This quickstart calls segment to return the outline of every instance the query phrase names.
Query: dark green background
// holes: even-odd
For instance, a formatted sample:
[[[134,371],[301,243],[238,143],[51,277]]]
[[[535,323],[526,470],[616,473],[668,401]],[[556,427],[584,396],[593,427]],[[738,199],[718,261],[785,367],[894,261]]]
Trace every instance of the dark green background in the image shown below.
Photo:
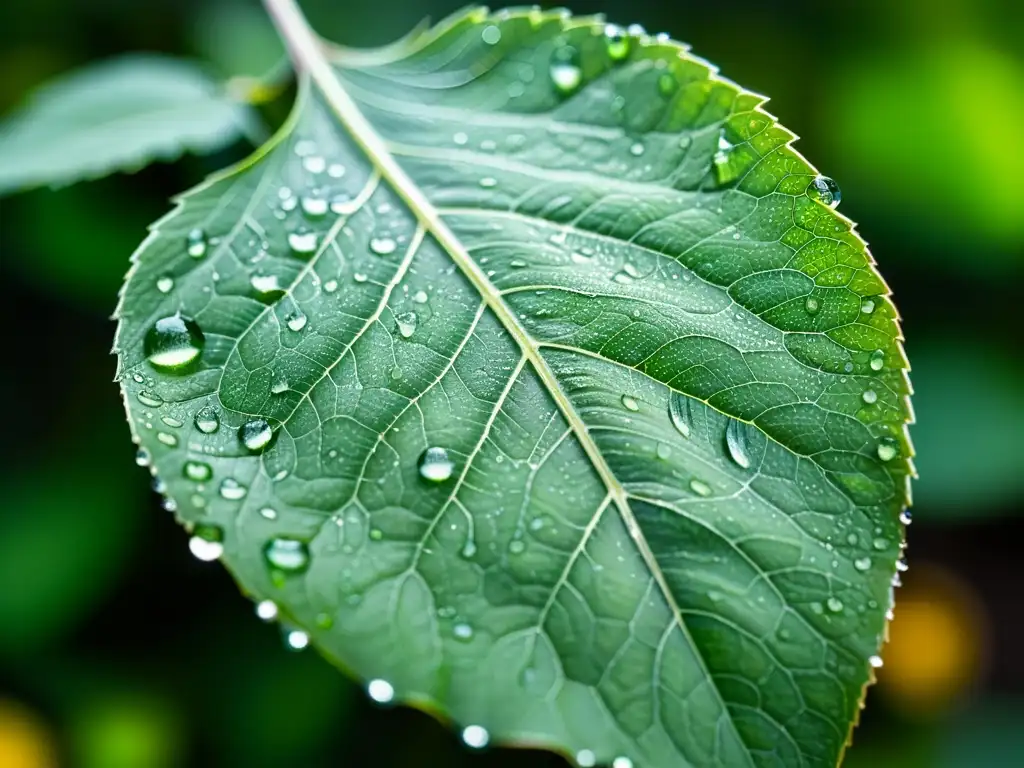
[[[868,0],[864,2],[618,0],[574,3],[574,12],[605,12],[611,20],[671,33],[745,87],[772,96],[769,109],[802,138],[797,147],[843,187],[842,211],[860,224],[904,317],[919,426],[913,429],[919,472],[904,591],[898,593],[893,637],[927,655],[944,640],[919,622],[900,636],[900,598],[951,610],[964,643],[978,654],[962,658],[963,680],[948,680],[949,697],[923,709],[894,681],[910,673],[890,663],[883,669],[847,763],[851,766],[1002,768],[1024,753],[1024,583],[1018,567],[1024,532],[1024,366],[1021,362],[1021,280],[1024,264],[1024,47],[1024,4],[1011,0]],[[0,201],[0,272],[4,291],[3,460],[0,464],[0,741],[18,710],[67,765],[107,768],[161,768],[165,766],[560,765],[558,757],[495,749],[472,755],[432,719],[406,709],[379,709],[311,652],[287,653],[275,626],[261,624],[222,568],[190,557],[183,532],[149,489],[149,474],[136,467],[113,373],[111,312],[130,254],[171,197],[247,151],[241,144],[212,158],[193,158],[58,191],[36,191]],[[45,79],[101,57],[137,50],[199,56],[223,76],[259,73],[280,54],[255,0],[35,0],[0,5],[0,112],[8,112]],[[460,5],[446,0],[307,0],[302,4],[319,32],[346,45],[373,45],[399,37],[426,15],[438,19]],[[265,111],[271,122],[283,115],[283,102]]]

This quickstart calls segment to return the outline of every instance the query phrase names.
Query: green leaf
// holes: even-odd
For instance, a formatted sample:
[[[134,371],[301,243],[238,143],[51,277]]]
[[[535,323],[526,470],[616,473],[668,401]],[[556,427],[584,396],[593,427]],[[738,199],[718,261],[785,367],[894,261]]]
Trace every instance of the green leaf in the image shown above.
[[[241,133],[254,130],[254,119],[247,107],[229,99],[225,91],[192,62],[153,55],[130,55],[106,61],[74,72],[41,88],[24,108],[0,125],[0,194],[41,185],[57,186],[102,176],[118,170],[134,171],[157,159],[173,160],[187,150],[199,153],[212,152],[236,140]]]
[[[219,555],[253,599],[269,600],[330,659],[372,684],[369,692],[452,717],[471,747],[487,741],[547,746],[589,764],[660,766],[835,765],[842,753],[883,639],[911,474],[906,369],[895,311],[862,241],[816,191],[832,189],[789,145],[793,137],[760,108],[764,100],[722,79],[677,43],[551,11],[465,12],[405,42],[371,53],[322,48],[289,0],[268,2],[305,78],[292,119],[256,156],[185,195],[136,253],[118,312],[119,372],[135,438],[150,455],[202,557]]]

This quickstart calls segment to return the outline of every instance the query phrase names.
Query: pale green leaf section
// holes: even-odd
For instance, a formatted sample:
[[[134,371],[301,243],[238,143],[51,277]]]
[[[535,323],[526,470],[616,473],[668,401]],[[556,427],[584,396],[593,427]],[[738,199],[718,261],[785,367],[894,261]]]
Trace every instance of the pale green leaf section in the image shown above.
[[[438,712],[464,728],[466,741],[544,745],[587,764],[651,766],[834,766],[841,757],[883,640],[902,543],[910,464],[908,381],[895,309],[852,223],[806,192],[816,175],[754,96],[727,82],[677,44],[548,11],[465,12],[396,46],[368,53],[331,49],[329,64],[290,1],[269,2],[306,78],[292,120],[255,157],[187,194],[139,249],[122,297],[115,350],[133,434],[202,556],[220,555],[248,595],[275,604],[284,623],[302,628],[323,654],[370,684],[369,693]],[[154,347],[157,328],[180,330],[185,344]]]
[[[0,194],[43,185],[59,186],[120,171],[135,171],[155,160],[173,160],[186,151],[205,153],[221,148],[252,129],[254,118],[247,107],[229,99],[223,87],[192,62],[154,55],[130,55],[102,62],[76,71],[40,88],[23,108],[0,123]]]

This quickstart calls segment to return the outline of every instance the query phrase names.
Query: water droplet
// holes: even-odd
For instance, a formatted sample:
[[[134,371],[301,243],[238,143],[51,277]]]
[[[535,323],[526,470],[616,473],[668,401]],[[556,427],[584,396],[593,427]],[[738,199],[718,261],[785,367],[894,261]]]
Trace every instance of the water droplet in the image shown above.
[[[879,459],[884,462],[888,462],[896,457],[898,453],[898,444],[896,440],[890,437],[883,437],[880,441],[877,447],[877,454]]]
[[[408,339],[413,335],[417,327],[418,318],[415,312],[409,311],[395,315],[396,324],[400,334],[404,338]]]
[[[265,507],[260,510],[260,514],[264,519],[271,520],[275,520],[278,516],[276,511],[270,507]]]
[[[871,561],[869,557],[862,557],[854,561],[854,567],[859,571],[866,571],[870,569],[871,565]]]
[[[158,291],[165,294],[170,292],[174,286],[174,281],[172,277],[165,275],[157,279],[156,286]]]
[[[833,597],[829,597],[826,602],[826,606],[831,612],[838,613],[842,611],[844,607],[843,603],[837,598]]]
[[[318,235],[314,232],[310,232],[298,231],[288,234],[288,244],[294,254],[301,256],[307,256],[313,254],[317,250],[318,244]]]
[[[329,294],[335,292],[338,287],[338,281],[333,279],[332,279],[325,282],[323,288],[324,288],[324,292]]]
[[[276,569],[289,573],[301,573],[307,569],[310,561],[308,546],[305,542],[295,539],[279,537],[275,537],[268,542],[264,548],[264,555],[268,563]]]
[[[484,177],[479,180],[479,185],[483,188],[492,188],[497,186],[497,180],[493,177]]]
[[[453,140],[455,144],[459,146],[465,146],[468,142],[468,135],[464,132],[456,132],[453,136]]]
[[[369,245],[371,250],[378,255],[385,256],[393,254],[397,247],[397,243],[393,238],[387,237],[371,238]]]
[[[232,478],[227,478],[221,482],[219,490],[221,497],[227,500],[239,500],[245,497],[247,493],[247,487],[236,480]]]
[[[581,768],[593,768],[596,764],[596,755],[592,750],[584,749],[577,752],[575,759],[577,764]]]
[[[302,197],[301,206],[303,211],[306,216],[310,218],[319,218],[325,216],[329,209],[328,201],[324,198],[309,196]]]
[[[671,392],[669,400],[669,413],[671,422],[680,434],[686,438],[690,438],[692,418],[690,398],[678,392]]]
[[[180,372],[197,361],[205,345],[205,338],[200,328],[194,321],[179,314],[158,319],[147,333],[144,342],[144,351],[150,363],[159,370],[170,372]]]
[[[562,46],[554,51],[549,68],[550,78],[556,90],[563,94],[570,94],[578,88],[582,81],[582,70],[579,64],[578,52],[570,46]]]
[[[158,432],[157,437],[158,441],[167,446],[172,447],[176,447],[178,444],[178,438],[173,434],[165,432]]]
[[[526,545],[524,541],[520,539],[513,539],[509,544],[508,549],[511,554],[521,554],[526,550]]]
[[[872,541],[872,545],[875,550],[882,551],[886,550],[889,546],[889,540],[883,537],[877,537]]]
[[[660,75],[657,82],[659,92],[662,96],[667,97],[671,96],[678,89],[679,83],[675,76],[669,72],[665,72]]]
[[[309,646],[309,637],[307,633],[301,630],[291,630],[286,633],[285,641],[289,650],[300,651]]]
[[[151,486],[152,490],[156,493],[161,494],[166,493],[167,488],[166,484],[162,479],[158,477],[154,477]]]
[[[615,757],[612,763],[612,768],[633,768],[633,763],[631,759],[627,757],[623,756]]]
[[[188,255],[194,258],[201,258],[206,254],[207,248],[207,239],[203,229],[195,228],[188,233],[186,240],[186,246]]]
[[[658,443],[656,450],[656,455],[658,459],[663,460],[668,460],[671,456],[672,452],[670,447],[663,443]]]
[[[391,702],[393,700],[395,691],[392,685],[387,681],[383,679],[374,679],[369,682],[367,686],[367,692],[370,698],[377,703],[384,704]]]
[[[270,392],[273,394],[281,394],[289,390],[289,381],[283,376],[281,376],[272,383],[270,387]]]
[[[698,479],[691,479],[689,483],[690,490],[702,497],[707,497],[713,492],[710,486],[704,482]]]
[[[869,365],[872,370],[879,371],[884,367],[884,353],[880,348],[871,353],[869,360]]]
[[[271,621],[277,617],[278,613],[278,606],[271,600],[264,600],[257,603],[256,609],[256,613],[259,618],[264,621]]]
[[[314,174],[321,174],[326,168],[326,161],[324,157],[317,155],[309,155],[304,158],[302,165],[307,172]]]
[[[328,166],[327,171],[328,175],[333,178],[340,178],[345,175],[346,169],[341,163],[333,163]]]
[[[472,639],[474,632],[473,628],[468,623],[456,623],[453,627],[453,634],[457,639],[465,641]]]
[[[912,512],[908,509],[904,509],[900,514],[899,518],[901,523],[906,526],[911,524],[912,520]]]
[[[183,422],[169,415],[165,415],[161,417],[161,422],[170,427],[175,428],[179,428],[183,426]]]
[[[632,397],[627,395],[622,395],[621,398],[622,405],[629,411],[638,412],[640,409],[638,402]]]
[[[219,559],[223,553],[222,532],[219,527],[211,525],[202,525],[196,527],[189,541],[189,548],[192,554],[199,560],[208,562]]]
[[[205,406],[196,413],[194,422],[197,429],[204,434],[210,434],[216,432],[220,424],[219,416],[217,410],[212,406]]]
[[[831,208],[837,207],[841,200],[841,192],[838,184],[832,179],[828,177],[819,175],[809,183],[807,190],[808,196]]]
[[[136,396],[139,402],[149,407],[155,408],[163,405],[164,401],[160,395],[143,390],[140,390]]]
[[[898,572],[906,572],[909,568],[908,564],[903,558],[899,558],[896,563],[896,568]]]
[[[371,528],[368,533],[370,539],[374,541],[381,541],[384,537],[383,531],[378,528]]]
[[[806,299],[805,304],[805,308],[808,313],[813,315],[817,313],[820,307],[819,300],[815,297],[811,296]]]
[[[728,180],[732,175],[729,168],[730,160],[734,145],[725,138],[724,131],[719,136],[718,146],[717,150],[712,159],[713,166],[714,166],[720,183]]]
[[[462,740],[468,746],[475,749],[482,749],[488,744],[490,737],[488,731],[483,727],[479,725],[469,725],[464,728],[462,732]]]
[[[187,461],[183,466],[183,475],[188,479],[197,482],[206,482],[212,477],[213,473],[212,469],[209,464],[196,461]]]
[[[422,478],[435,482],[442,482],[450,478],[454,470],[454,463],[450,458],[447,451],[440,447],[430,447],[424,451],[419,460],[418,469]]]
[[[871,667],[877,669],[882,667],[884,662],[881,657],[877,655],[874,655],[869,658],[869,663]]]
[[[357,273],[359,272],[353,274],[353,280],[357,283],[364,283],[368,280],[368,276],[364,273]]]
[[[239,429],[239,438],[248,450],[255,453],[262,452],[270,443],[274,435],[273,431],[269,423],[264,419],[253,419],[242,425]]]
[[[490,45],[495,45],[501,40],[501,30],[496,25],[488,25],[481,31],[481,38],[484,43]]]
[[[645,150],[645,145],[641,142],[634,142],[630,147],[630,154],[638,157],[644,154]]]
[[[250,284],[261,301],[270,302],[281,297],[285,293],[280,284],[277,275],[257,275],[250,276]]]
[[[751,462],[747,425],[734,419],[730,419],[726,427],[725,435],[728,452],[737,465],[744,469],[749,469]]]
[[[870,314],[874,311],[875,307],[875,302],[872,298],[864,297],[861,303],[861,312],[865,314]]]
[[[864,403],[869,404],[874,404],[877,400],[877,393],[871,389],[867,389],[862,394],[862,399]]]
[[[429,299],[428,295],[424,290],[419,290],[413,294],[410,298],[414,303],[423,304],[427,303]]]
[[[286,319],[286,323],[289,329],[295,332],[301,331],[307,325],[307,316],[297,311],[288,315]]]
[[[613,61],[621,61],[627,57],[630,51],[631,41],[626,32],[623,28],[616,25],[609,24],[605,27],[604,32],[606,40],[606,48],[609,58]]]
[[[136,453],[135,461],[138,466],[143,467],[148,467],[151,462],[151,454],[146,448],[139,448]]]

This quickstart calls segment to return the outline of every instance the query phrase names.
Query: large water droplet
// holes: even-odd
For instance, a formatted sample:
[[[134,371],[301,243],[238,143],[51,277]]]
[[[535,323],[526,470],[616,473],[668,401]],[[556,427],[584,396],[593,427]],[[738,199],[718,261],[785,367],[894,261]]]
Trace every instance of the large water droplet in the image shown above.
[[[883,437],[879,442],[877,449],[877,454],[879,459],[884,462],[888,462],[897,456],[899,449],[897,441],[890,437]]]
[[[308,256],[312,254],[317,250],[318,244],[318,237],[315,232],[301,231],[296,231],[288,235],[288,244],[294,254],[301,256]]]
[[[417,327],[418,319],[416,313],[409,311],[395,315],[396,324],[400,334],[404,338],[410,338],[414,333]]]
[[[450,478],[454,470],[454,463],[449,456],[447,451],[441,447],[430,447],[424,451],[419,460],[418,469],[422,478],[435,482],[442,482]]]
[[[308,545],[304,542],[296,539],[277,537],[270,540],[264,548],[264,555],[268,563],[276,569],[289,573],[301,573],[307,569],[310,559]]]
[[[250,277],[250,284],[260,300],[269,303],[283,296],[285,292],[281,286],[277,275],[272,274],[266,275],[255,274]]]
[[[819,300],[815,297],[811,296],[805,300],[805,308],[808,313],[813,315],[817,313],[820,308],[820,304]]]
[[[621,404],[628,410],[634,412],[638,412],[640,409],[638,402],[632,397],[628,395],[621,395]]]
[[[219,527],[212,525],[202,525],[196,527],[189,541],[189,548],[191,552],[197,559],[208,562],[218,559],[223,553],[223,533]]]
[[[479,725],[469,725],[464,728],[462,732],[462,740],[468,746],[475,749],[482,749],[489,743],[490,737],[488,731],[483,727]]]
[[[871,566],[871,561],[869,557],[863,557],[855,560],[854,563],[854,567],[859,571],[863,572],[869,570]]]
[[[144,351],[150,363],[157,369],[169,372],[181,372],[197,361],[205,345],[205,338],[200,328],[194,321],[179,314],[176,314],[156,321],[147,333],[144,342]]]
[[[871,314],[874,310],[876,305],[874,299],[867,297],[863,297],[861,304],[861,312],[865,314]]]
[[[878,397],[876,392],[871,389],[867,389],[862,394],[862,398],[863,402],[870,405],[876,402]]]
[[[551,80],[556,90],[563,94],[570,94],[579,87],[582,81],[582,70],[579,64],[579,56],[577,50],[569,46],[562,46],[554,51],[551,60],[549,71]]]
[[[186,246],[188,255],[194,258],[201,258],[206,254],[207,248],[207,239],[203,229],[195,228],[188,233],[186,240]]]
[[[698,479],[695,478],[690,480],[689,485],[690,489],[696,494],[702,497],[710,496],[712,489],[708,484]]]
[[[838,613],[842,611],[844,607],[843,603],[839,599],[834,597],[829,597],[826,602],[826,606],[829,610],[833,612]]]
[[[212,477],[213,473],[211,466],[205,463],[196,461],[187,461],[183,466],[183,475],[188,479],[197,482],[206,482]]]
[[[239,500],[245,497],[248,491],[247,487],[236,480],[232,478],[227,478],[221,482],[219,490],[221,497],[227,500]]]
[[[212,406],[205,406],[196,413],[194,422],[197,429],[204,434],[210,434],[216,432],[220,424],[219,415],[217,409]]]
[[[159,395],[155,393],[143,390],[140,390],[136,396],[139,402],[149,407],[154,408],[162,406],[164,402],[163,398]]]
[[[301,206],[304,214],[311,219],[315,219],[323,217],[329,211],[329,204],[326,198],[311,196],[304,196],[301,201]]]
[[[841,200],[841,192],[838,184],[832,179],[828,177],[819,175],[809,183],[807,190],[807,194],[812,198],[831,208],[837,207]]]
[[[367,692],[370,698],[377,703],[386,704],[393,700],[395,691],[391,683],[383,679],[374,679],[369,682],[367,686]]]
[[[259,618],[264,621],[271,621],[277,617],[278,613],[278,606],[271,600],[263,600],[258,603],[256,607],[256,613]]]
[[[165,432],[157,432],[157,438],[159,442],[170,447],[176,447],[178,444],[178,438],[173,434]]]
[[[690,398],[678,392],[671,392],[669,400],[669,411],[670,419],[673,425],[682,436],[686,438],[690,438],[692,418]]]
[[[369,244],[371,251],[378,255],[385,256],[394,253],[397,247],[397,243],[393,238],[387,237],[376,237],[371,239]]]
[[[608,24],[605,28],[604,32],[606,40],[606,48],[609,58],[613,61],[621,61],[627,57],[630,51],[631,41],[626,32],[623,28],[616,25]]]
[[[737,465],[744,469],[749,469],[751,461],[748,430],[747,425],[734,419],[730,419],[726,427],[725,435],[727,448],[730,456]]]
[[[158,278],[156,282],[156,286],[158,291],[165,294],[170,292],[174,286],[174,281],[172,277],[167,275],[165,275]]]
[[[295,332],[301,331],[307,325],[307,316],[296,310],[297,311],[290,313],[286,319],[286,323],[289,329]]]
[[[880,348],[871,353],[869,360],[869,365],[872,370],[879,371],[884,367],[884,353]]]
[[[871,667],[877,669],[882,667],[884,662],[880,656],[876,655],[872,655],[869,659],[869,663]]]
[[[262,452],[270,443],[274,435],[271,425],[264,419],[253,419],[242,425],[239,429],[239,438],[248,450],[255,453]]]

